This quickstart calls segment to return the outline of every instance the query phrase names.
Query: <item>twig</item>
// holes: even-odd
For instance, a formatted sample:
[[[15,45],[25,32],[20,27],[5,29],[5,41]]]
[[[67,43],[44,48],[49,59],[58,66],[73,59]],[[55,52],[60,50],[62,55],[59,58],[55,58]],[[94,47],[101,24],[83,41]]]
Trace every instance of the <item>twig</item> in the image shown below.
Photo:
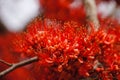
[[[86,14],[87,21],[90,22],[94,23],[95,28],[93,29],[98,30],[99,26],[99,21],[97,16],[97,12],[95,0],[83,0],[84,6],[85,6]]]
[[[17,68],[22,67],[20,66],[24,66],[31,63],[38,61],[38,57],[36,56],[34,57],[33,57],[29,59],[22,61],[21,62],[12,64],[12,66],[11,66],[7,69],[1,72],[0,73],[0,77],[1,77],[11,72]]]
[[[0,58],[0,62],[5,64],[9,66],[12,66],[12,64],[5,61],[1,59]]]

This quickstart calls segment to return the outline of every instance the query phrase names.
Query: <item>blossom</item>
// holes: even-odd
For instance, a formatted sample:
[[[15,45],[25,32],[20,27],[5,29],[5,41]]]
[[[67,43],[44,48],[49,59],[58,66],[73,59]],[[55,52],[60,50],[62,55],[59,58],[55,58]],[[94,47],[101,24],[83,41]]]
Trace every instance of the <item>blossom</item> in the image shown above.
[[[34,68],[37,69],[41,72],[36,72],[40,75],[41,79],[52,79],[54,80],[63,78],[65,75],[67,79],[71,78],[71,80],[76,79],[88,78],[108,80],[112,80],[115,76],[119,76],[118,73],[120,73],[120,53],[119,49],[120,47],[119,42],[120,44],[120,38],[119,33],[120,35],[120,29],[118,25],[114,25],[114,27],[101,27],[97,32],[93,29],[91,33],[90,34],[88,33],[86,28],[80,24],[76,22],[73,21],[69,22],[65,22],[47,19],[42,20],[38,18],[34,20],[31,24],[29,24],[27,29],[25,32],[18,34],[14,38],[13,42],[13,46],[14,50],[13,51],[19,54],[23,54],[28,57],[36,56],[40,57],[38,63],[35,64],[41,68]],[[118,74],[113,74],[115,72]]]

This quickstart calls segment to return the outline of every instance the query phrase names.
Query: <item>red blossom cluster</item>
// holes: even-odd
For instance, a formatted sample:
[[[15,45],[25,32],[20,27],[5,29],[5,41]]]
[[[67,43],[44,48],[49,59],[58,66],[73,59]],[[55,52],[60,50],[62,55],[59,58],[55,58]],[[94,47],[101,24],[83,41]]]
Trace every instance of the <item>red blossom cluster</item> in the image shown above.
[[[80,24],[76,22],[65,22],[47,19],[42,20],[38,18],[38,19],[34,20],[31,24],[29,24],[27,29],[25,32],[18,34],[14,37],[13,44],[14,51],[15,53],[19,53],[22,57],[26,57],[38,56],[40,61],[36,63],[34,68],[33,69],[33,73],[34,71],[37,80],[41,79],[42,80],[85,80],[83,79],[92,80],[119,80],[120,78],[120,49],[119,51],[120,45],[120,26],[116,25],[108,26],[101,25],[100,29],[98,31],[94,31],[92,23],[91,26],[91,31],[88,35],[88,32],[86,28]]]
[[[85,23],[85,12],[84,7],[81,0],[40,0],[40,2],[44,10],[44,14],[43,12],[44,17],[55,19],[64,20],[65,21],[72,20],[77,21],[81,23]]]

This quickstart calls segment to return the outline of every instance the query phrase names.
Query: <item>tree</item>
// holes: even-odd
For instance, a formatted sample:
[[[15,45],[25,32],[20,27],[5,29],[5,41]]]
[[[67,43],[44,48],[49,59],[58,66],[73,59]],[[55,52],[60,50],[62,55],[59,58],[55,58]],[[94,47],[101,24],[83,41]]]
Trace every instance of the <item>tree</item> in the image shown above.
[[[12,43],[10,44],[11,48],[10,52],[13,54],[19,56],[17,55],[25,56],[26,60],[24,61],[18,62],[14,64],[9,63],[3,60],[0,60],[0,62],[1,62],[9,66],[9,68],[0,73],[0,77],[4,76],[8,73],[20,67],[31,63],[36,62],[32,67],[36,69],[32,69],[37,71],[33,72],[38,74],[33,76],[35,76],[37,80],[39,79],[39,77],[43,80],[66,80],[64,79],[71,80],[79,80],[77,79],[86,80],[99,79],[106,80],[119,79],[120,75],[119,76],[120,70],[120,54],[119,56],[120,50],[119,52],[120,44],[119,46],[120,40],[120,29],[117,24],[113,25],[115,27],[105,27],[105,28],[102,26],[107,26],[111,24],[109,24],[99,23],[99,21],[97,17],[95,1],[93,0],[84,0],[84,4],[86,12],[87,20],[87,22],[85,17],[85,21],[81,22],[79,20],[74,14],[74,16],[76,20],[74,21],[67,21],[67,17],[64,17],[67,12],[63,13],[61,19],[63,19],[63,21],[59,21],[47,18],[47,17],[49,13],[47,12],[44,13],[46,18],[44,19],[39,17],[32,21],[28,26],[25,32],[14,34],[12,34]],[[55,1],[59,4],[56,9],[63,8],[61,9],[66,10],[69,8],[68,5],[71,2],[64,0],[66,1],[57,0],[59,1]],[[54,17],[59,19],[58,15],[57,14],[56,16],[54,12],[53,15],[49,17]],[[82,26],[82,23],[87,24],[87,29],[86,26]],[[39,66],[39,70],[37,67],[35,66]],[[40,0],[43,1],[44,4],[44,0]]]

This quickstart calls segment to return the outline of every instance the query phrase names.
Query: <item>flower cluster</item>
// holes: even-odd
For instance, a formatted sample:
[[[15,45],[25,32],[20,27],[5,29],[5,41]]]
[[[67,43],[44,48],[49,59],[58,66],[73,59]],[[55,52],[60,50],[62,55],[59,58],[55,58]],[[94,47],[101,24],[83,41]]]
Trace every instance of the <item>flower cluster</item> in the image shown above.
[[[77,21],[81,23],[84,23],[85,21],[85,12],[84,7],[81,0],[40,0],[41,6],[42,4],[44,11],[44,15],[43,13],[44,17],[50,18],[54,19],[53,18],[66,21],[71,20]]]
[[[13,41],[13,44],[14,52],[19,53],[20,53],[22,57],[25,56],[31,57],[33,56],[37,56],[39,57],[39,61],[36,65],[34,72],[38,74],[40,79],[41,77],[41,80],[66,80],[64,79],[71,80],[87,79],[91,79],[100,80],[98,79],[106,80],[110,80],[119,79],[120,77],[120,49],[119,51],[120,45],[120,28],[119,26],[105,27],[101,27],[98,31],[94,31],[93,26],[92,24],[91,27],[91,33],[88,34],[87,30],[85,27],[78,23],[74,22],[65,22],[47,19],[41,20],[42,19],[37,19],[32,22],[32,23],[28,25],[27,31],[24,32],[16,35]]]

